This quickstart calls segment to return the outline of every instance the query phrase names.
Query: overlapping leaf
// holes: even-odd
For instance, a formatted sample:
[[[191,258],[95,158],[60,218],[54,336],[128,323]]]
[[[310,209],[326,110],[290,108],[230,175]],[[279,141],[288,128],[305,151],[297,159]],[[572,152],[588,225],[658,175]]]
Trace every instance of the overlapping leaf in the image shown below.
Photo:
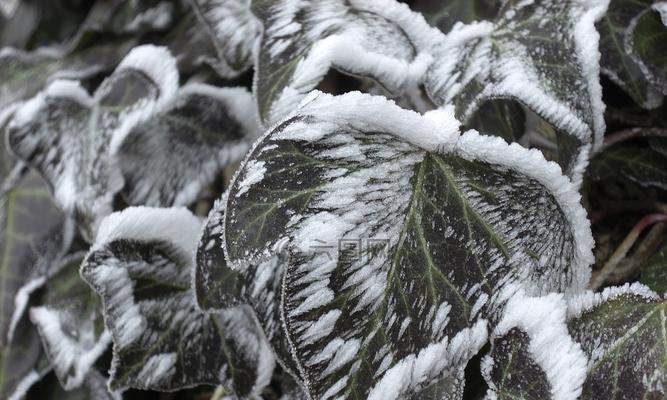
[[[39,306],[30,308],[30,316],[40,333],[48,358],[64,388],[69,390],[83,385],[93,364],[106,349],[110,343],[110,334],[106,332],[97,296],[79,276],[79,269],[85,253],[76,253],[64,259],[56,272],[51,275],[45,285],[45,294]]]
[[[355,0],[350,1],[334,0],[307,2],[295,2],[288,0],[257,0],[252,2],[252,10],[262,22],[264,28],[260,41],[255,72],[254,89],[262,122],[267,125],[277,121],[292,111],[309,91],[315,88],[330,68],[335,68],[345,73],[372,78],[393,94],[412,91],[420,81],[431,57],[425,52],[434,36],[440,36],[440,32],[428,26],[420,15],[412,12],[404,5],[385,0],[371,2]]]
[[[667,395],[665,381],[667,374],[667,324],[665,300],[642,285],[634,284],[618,288],[607,289],[602,293],[587,293],[572,303],[569,311],[572,319],[568,323],[569,332],[590,358],[587,366],[588,374],[583,386],[582,399],[663,398]]]
[[[224,210],[225,203],[218,200],[210,213],[197,249],[196,258],[196,267],[194,275],[195,294],[198,305],[202,310],[209,311],[222,310],[229,307],[247,304],[251,306],[282,367],[291,375],[298,379],[298,375],[282,325],[280,312],[282,278],[286,264],[286,255],[277,250],[277,255],[265,261],[250,265],[242,271],[234,270],[227,264],[223,249],[224,236],[223,232]]]
[[[130,205],[169,206],[190,205],[205,187],[210,184],[221,170],[228,165],[241,159],[259,132],[253,99],[249,92],[242,88],[221,88],[200,84],[190,84],[180,89],[175,104],[166,112],[157,114],[132,129],[120,149],[118,156],[125,180],[124,195]]]
[[[631,28],[635,29],[638,21],[632,22],[640,15],[650,9],[652,1],[648,0],[630,1],[612,0],[607,11],[604,16],[596,25],[600,33],[601,71],[627,92],[637,104],[650,109],[658,107],[662,102],[662,95],[645,76],[640,66],[626,47],[627,42],[630,46],[633,39]],[[637,40],[648,40],[648,36],[644,38],[636,37]]]
[[[109,392],[106,383],[106,378],[96,371],[92,369],[88,374],[82,386],[76,389],[65,391],[56,380],[51,381],[49,386],[47,386],[39,393],[44,397],[40,397],[40,400],[122,400],[121,394]]]
[[[643,267],[641,275],[640,282],[644,284],[657,293],[667,293],[667,240],[664,240],[657,252],[649,259]]]
[[[129,130],[165,107],[174,97],[177,87],[178,75],[174,60],[165,49],[151,46],[142,46],[134,49],[126,56],[114,73],[103,82],[92,97],[74,81],[54,81],[48,88],[26,103],[14,113],[9,129],[9,141],[12,151],[20,158],[38,170],[51,184],[57,204],[69,214],[74,215],[85,236],[92,239],[100,218],[110,213],[113,196],[123,187],[123,180],[116,162],[115,154]]]
[[[458,377],[461,369],[486,341],[485,318],[492,318],[505,297],[519,286],[533,293],[582,290],[588,279],[592,240],[578,194],[556,165],[545,162],[540,153],[469,131],[459,137],[459,125],[450,109],[434,111],[423,116],[401,109],[382,98],[353,93],[336,98],[316,92],[303,101],[301,108],[258,142],[230,187],[224,225],[225,250],[233,267],[242,270],[251,262],[276,256],[275,248],[285,246],[289,261],[283,276],[282,311],[288,338],[296,362],[310,396],[316,398],[349,397],[389,399],[412,394],[447,376]]]
[[[537,298],[528,297],[518,294],[508,302],[501,320],[493,333],[491,341],[492,346],[490,354],[483,360],[482,372],[489,386],[488,398],[507,399],[564,399],[576,400],[581,393],[586,374],[587,357],[569,335],[566,323],[567,306],[561,295],[552,294]]]
[[[598,36],[594,26],[594,21],[602,16],[606,8],[606,2],[601,0],[585,2],[552,0],[507,3],[499,17],[493,22],[480,22],[469,25],[458,25],[434,51],[435,57],[426,78],[426,87],[434,101],[439,104],[455,104],[457,117],[465,123],[487,101],[500,98],[516,99],[554,126],[560,135],[558,162],[568,176],[578,183],[583,172],[591,145],[600,140],[604,131],[603,108],[599,78]]]
[[[653,8],[647,8],[640,13],[631,21],[628,34],[626,37],[625,44],[626,49],[640,67],[646,78],[660,90],[663,94],[667,94],[667,26],[660,7],[664,10],[664,2],[655,2]]]
[[[274,360],[263,335],[246,307],[231,308],[218,313],[206,314],[197,309],[191,291],[192,258],[201,227],[200,221],[185,209],[155,209],[139,207],[111,215],[103,221],[96,242],[82,267],[81,274],[102,297],[106,324],[112,335],[114,346],[110,387],[116,389],[129,387],[158,390],[170,390],[202,384],[223,384],[230,392],[242,397],[258,395],[270,381]]]
[[[644,129],[638,128],[625,140],[605,145],[591,160],[589,167],[586,172],[587,178],[596,181],[627,179],[641,186],[667,189],[667,155],[663,148],[667,145],[667,131],[655,129]]]
[[[488,20],[494,20],[501,7],[501,0],[453,0],[449,1],[429,0],[416,0],[411,2],[413,9],[423,14],[427,20],[431,25],[435,26],[443,32],[448,33],[456,23],[460,22],[465,24],[477,21]]]
[[[251,11],[250,6],[251,0],[190,0],[190,3],[200,22],[204,26],[214,43],[219,61],[217,70],[222,76],[233,77],[251,67],[253,62],[253,50],[260,33],[261,25]]]

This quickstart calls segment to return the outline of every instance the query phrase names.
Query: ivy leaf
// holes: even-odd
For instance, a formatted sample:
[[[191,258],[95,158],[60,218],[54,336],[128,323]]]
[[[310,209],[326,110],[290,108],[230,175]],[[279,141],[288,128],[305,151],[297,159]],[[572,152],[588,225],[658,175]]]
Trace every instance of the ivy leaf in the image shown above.
[[[50,81],[57,79],[84,79],[114,67],[133,45],[132,39],[105,44],[101,44],[70,53],[54,50],[49,51],[43,50],[28,52],[10,48],[4,48],[0,50],[0,110],[14,103],[34,96]]]
[[[279,120],[292,111],[310,90],[315,88],[331,67],[351,75],[373,78],[393,95],[415,90],[431,58],[424,49],[428,48],[434,37],[441,37],[440,32],[428,26],[421,16],[410,11],[406,5],[391,1],[303,2],[296,3],[289,0],[255,0],[252,5],[252,9],[261,21],[264,29],[260,40],[254,79],[254,89],[262,122],[267,126]]]
[[[30,308],[30,317],[40,333],[48,358],[64,388],[70,390],[85,384],[85,380],[93,364],[107,348],[111,340],[110,334],[105,330],[97,296],[79,276],[79,269],[85,253],[76,253],[64,259],[57,271],[50,276],[45,285],[45,295],[40,306]]]
[[[500,10],[502,1],[498,0],[455,0],[446,2],[435,0],[414,0],[412,4],[413,9],[421,13],[431,25],[435,26],[445,33],[449,32],[456,23],[459,22],[466,24],[477,21],[488,20],[493,20]]]
[[[259,130],[254,104],[251,94],[243,88],[219,88],[202,84],[189,84],[180,89],[175,103],[164,113],[157,114],[132,129],[121,146],[118,156],[125,180],[124,194],[129,205],[166,206],[188,205],[197,199],[203,189],[213,181],[223,168],[242,159]]]
[[[141,389],[172,390],[203,384],[223,384],[227,390],[241,397],[258,395],[270,381],[274,363],[273,356],[250,311],[244,307],[231,308],[217,313],[207,314],[198,310],[191,292],[191,276],[194,266],[192,257],[201,229],[200,221],[185,209],[155,209],[138,207],[112,214],[102,222],[96,241],[82,266],[81,275],[102,298],[106,325],[111,332],[114,352],[110,374],[110,389],[115,390],[129,387]]]
[[[43,284],[53,261],[58,259],[67,250],[71,237],[62,215],[52,202],[46,183],[36,173],[29,173],[18,182],[17,186],[11,188],[0,197],[0,221],[2,228],[0,239],[0,247],[2,251],[2,261],[0,265],[0,275],[4,277],[1,287],[0,328],[0,345],[4,345],[14,336],[16,325],[22,317],[30,293]]]
[[[598,181],[626,179],[645,187],[654,187],[667,190],[667,171],[664,167],[667,163],[667,155],[661,149],[667,142],[667,131],[652,129],[639,129],[631,140],[627,140],[606,145],[592,158],[586,174],[593,181]]]
[[[230,187],[224,226],[225,250],[232,267],[243,271],[249,263],[272,256],[283,241],[289,262],[283,276],[282,312],[293,355],[311,398],[327,398],[333,396],[394,398],[415,393],[445,376],[457,375],[486,340],[485,318],[492,316],[509,293],[523,286],[536,293],[582,290],[588,279],[593,239],[576,190],[555,164],[546,162],[540,153],[471,131],[461,135],[451,107],[421,115],[400,108],[383,98],[354,93],[336,97],[314,92],[303,102],[301,108],[259,140]]]
[[[640,14],[650,8],[652,1],[634,1],[612,0],[604,17],[595,25],[600,33],[601,71],[624,90],[638,104],[647,109],[653,109],[660,106],[662,102],[662,95],[645,77],[640,66],[626,49],[626,42],[633,33],[629,31],[634,19]]]
[[[667,375],[667,365],[666,306],[665,300],[642,285],[638,284],[629,285],[605,289],[602,293],[589,292],[572,301],[569,311],[570,319],[568,326],[569,332],[590,358],[588,365],[588,374],[583,386],[582,399],[664,398],[666,394],[664,380]]]
[[[113,196],[123,187],[123,180],[115,155],[127,134],[133,127],[165,108],[174,97],[177,89],[178,75],[174,60],[166,49],[147,45],[135,48],[125,57],[114,73],[103,82],[92,97],[76,82],[59,80],[52,83],[42,92],[19,108],[13,115],[8,134],[10,147],[17,156],[38,170],[49,182],[53,189],[55,201],[67,214],[75,217],[86,238],[92,238],[100,219],[111,212]]]
[[[196,301],[201,309],[207,311],[217,311],[247,303],[253,310],[282,368],[295,379],[299,380],[298,370],[293,360],[281,320],[281,289],[286,261],[286,254],[280,253],[262,262],[252,264],[241,271],[230,268],[226,260],[223,249],[224,235],[224,212],[225,202],[217,201],[209,215],[196,251],[196,267],[193,278]]]
[[[9,400],[18,400],[23,398],[29,388],[49,372],[51,368],[43,350],[37,331],[28,318],[27,314],[23,314],[21,319],[17,323],[15,332],[10,343],[0,343],[0,397]]]
[[[657,293],[667,293],[667,240],[663,242],[661,247],[646,263],[642,268],[640,282],[644,284]]]
[[[646,8],[643,12],[639,14],[631,21],[628,34],[626,37],[625,46],[648,80],[659,88],[663,94],[667,94],[667,57],[665,54],[667,51],[667,44],[664,43],[667,38],[667,26],[664,19],[662,18],[659,6],[660,2],[656,2],[653,8]]]
[[[567,304],[561,294],[552,294],[536,298],[519,293],[508,301],[501,320],[493,332],[491,341],[492,347],[490,354],[483,359],[482,371],[489,388],[486,398],[511,399],[577,399],[581,392],[586,373],[587,357],[569,335],[566,323]]]
[[[432,99],[439,104],[455,104],[457,118],[465,123],[487,101],[500,98],[516,100],[553,125],[563,138],[558,161],[564,171],[575,183],[579,183],[592,145],[600,140],[605,130],[599,71],[598,35],[593,23],[605,13],[606,1],[577,2],[553,0],[535,2],[512,2],[503,8],[503,13],[493,22],[480,22],[469,25],[458,25],[435,50],[435,59],[428,71],[425,84]],[[562,68],[563,63],[572,67]]]
[[[200,22],[211,37],[217,53],[219,62],[216,69],[223,77],[233,78],[251,67],[253,63],[253,49],[260,33],[261,25],[250,10],[250,0],[189,0],[191,6]]]

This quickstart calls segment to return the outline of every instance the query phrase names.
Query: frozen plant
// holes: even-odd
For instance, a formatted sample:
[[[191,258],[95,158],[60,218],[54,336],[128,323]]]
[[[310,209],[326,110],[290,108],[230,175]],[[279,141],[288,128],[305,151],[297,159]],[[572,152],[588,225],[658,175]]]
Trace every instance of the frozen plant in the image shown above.
[[[0,170],[0,330],[0,399],[163,399],[161,392],[171,392],[170,399],[390,399],[488,400],[667,399],[667,54],[667,2],[643,0],[28,0],[0,2],[0,128],[3,134]]]

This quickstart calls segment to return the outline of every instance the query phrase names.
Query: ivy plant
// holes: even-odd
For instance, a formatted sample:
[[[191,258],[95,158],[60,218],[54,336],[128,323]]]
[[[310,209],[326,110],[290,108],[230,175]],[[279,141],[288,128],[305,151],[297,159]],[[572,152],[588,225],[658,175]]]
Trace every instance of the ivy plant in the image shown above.
[[[0,2],[0,249],[0,397],[10,399],[428,399],[451,400],[506,399],[655,399],[667,397],[667,125],[664,97],[667,93],[667,2],[646,0],[411,0],[88,0]]]

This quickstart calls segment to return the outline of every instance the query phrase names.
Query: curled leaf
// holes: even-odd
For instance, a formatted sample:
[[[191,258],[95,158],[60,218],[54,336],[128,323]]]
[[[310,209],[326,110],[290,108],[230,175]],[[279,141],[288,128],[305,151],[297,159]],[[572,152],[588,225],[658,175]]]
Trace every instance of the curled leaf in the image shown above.
[[[143,46],[134,49],[125,57],[114,73],[103,82],[92,98],[77,82],[65,81],[54,81],[48,88],[26,103],[15,112],[9,126],[8,139],[12,151],[21,159],[38,170],[52,186],[56,203],[68,214],[75,216],[86,237],[92,238],[100,219],[111,212],[113,196],[123,187],[123,179],[115,155],[119,147],[131,129],[168,105],[176,93],[178,78],[175,61],[165,49],[152,46]]]
[[[133,388],[169,391],[201,384],[223,384],[228,391],[241,397],[258,395],[269,382],[274,364],[273,356],[250,311],[244,307],[231,308],[217,313],[206,314],[198,310],[191,292],[192,257],[201,228],[200,221],[185,209],[157,209],[138,207],[113,214],[103,221],[96,240],[81,269],[82,276],[102,298],[105,321],[113,339],[113,355],[110,384],[111,389]]]
[[[597,48],[599,37],[593,23],[602,16],[607,8],[604,0],[586,2],[551,0],[529,2],[510,2],[494,22],[481,22],[455,27],[434,51],[435,57],[426,77],[426,89],[437,104],[454,104],[457,117],[465,123],[485,102],[500,98],[517,100],[552,125],[560,134],[558,162],[567,176],[579,183],[592,146],[600,143],[604,129],[602,94],[599,78],[599,52]],[[563,62],[572,67],[562,69]]]

